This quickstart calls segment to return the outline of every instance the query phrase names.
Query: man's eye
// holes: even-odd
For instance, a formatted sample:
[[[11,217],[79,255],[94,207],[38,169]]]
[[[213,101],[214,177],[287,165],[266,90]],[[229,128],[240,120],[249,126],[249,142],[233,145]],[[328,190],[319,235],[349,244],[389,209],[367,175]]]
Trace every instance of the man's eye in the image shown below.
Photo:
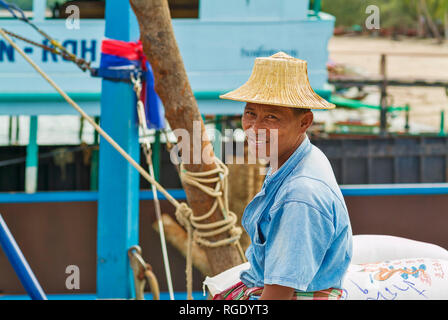
[[[249,116],[255,116],[255,113],[248,111],[246,111],[245,114]]]
[[[267,118],[270,119],[277,119],[277,117],[272,115],[268,115]]]

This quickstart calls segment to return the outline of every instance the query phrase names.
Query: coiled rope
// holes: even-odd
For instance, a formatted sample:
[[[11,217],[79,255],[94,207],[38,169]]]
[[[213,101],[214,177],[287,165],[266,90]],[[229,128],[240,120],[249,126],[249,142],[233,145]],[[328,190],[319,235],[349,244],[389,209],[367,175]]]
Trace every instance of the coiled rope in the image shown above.
[[[198,172],[187,171],[181,162],[179,171],[182,182],[186,183],[199,189],[208,195],[216,199],[209,211],[200,216],[194,216],[191,208],[185,202],[175,209],[176,219],[185,227],[188,237],[188,242],[186,260],[187,298],[191,300],[192,284],[192,247],[193,241],[200,245],[213,248],[233,244],[236,246],[243,261],[247,261],[239,241],[242,231],[240,227],[236,226],[237,218],[236,214],[229,210],[228,199],[228,168],[217,158],[215,158],[216,168],[208,171]],[[219,221],[206,223],[205,220],[211,217],[216,210],[218,206],[223,215],[224,219]],[[206,238],[215,237],[225,233],[229,232],[230,237],[223,239],[212,241]],[[207,184],[215,183],[215,188],[210,188]]]

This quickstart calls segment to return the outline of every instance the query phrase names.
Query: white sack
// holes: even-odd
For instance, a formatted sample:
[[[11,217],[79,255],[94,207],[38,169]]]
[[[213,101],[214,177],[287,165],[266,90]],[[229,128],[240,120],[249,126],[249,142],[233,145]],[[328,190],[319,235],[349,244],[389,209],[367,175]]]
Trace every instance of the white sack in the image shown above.
[[[351,264],[374,263],[383,261],[412,258],[428,258],[448,260],[448,250],[434,244],[417,241],[399,237],[384,235],[353,235],[353,252]]]

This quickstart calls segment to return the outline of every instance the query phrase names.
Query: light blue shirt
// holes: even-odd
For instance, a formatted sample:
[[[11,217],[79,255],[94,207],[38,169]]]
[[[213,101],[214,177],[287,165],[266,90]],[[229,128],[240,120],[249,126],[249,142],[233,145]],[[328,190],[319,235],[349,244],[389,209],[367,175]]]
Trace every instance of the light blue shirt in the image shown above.
[[[246,251],[246,256],[252,267],[240,274],[241,281],[248,287],[261,286],[268,284],[275,284],[294,288],[297,291],[316,291],[331,288],[341,288],[342,280],[350,262],[352,254],[352,231],[346,206],[330,164],[325,155],[306,138],[284,164],[274,173],[266,177],[261,190],[247,206],[242,217],[242,225],[250,236],[251,244]]]

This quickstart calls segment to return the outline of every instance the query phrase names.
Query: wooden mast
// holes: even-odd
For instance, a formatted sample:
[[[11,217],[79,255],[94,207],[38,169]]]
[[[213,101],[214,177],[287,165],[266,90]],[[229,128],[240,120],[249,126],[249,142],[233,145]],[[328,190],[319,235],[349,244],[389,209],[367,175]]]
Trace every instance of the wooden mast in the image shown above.
[[[205,128],[198,106],[191,88],[179,49],[174,35],[168,3],[166,0],[130,0],[130,4],[137,18],[140,29],[140,36],[145,54],[153,70],[155,81],[155,90],[164,104],[166,117],[172,129],[186,129],[190,136],[190,159],[192,163],[194,150],[200,145],[201,155],[207,153],[210,157],[214,157],[212,146],[206,135]],[[231,244],[215,248],[204,247],[211,270],[214,275],[243,262],[237,248]],[[195,216],[200,216],[208,212],[214,203],[214,199],[193,186],[183,183],[189,205],[192,209]],[[217,168],[214,163],[210,164],[204,163],[202,156],[199,164],[183,164],[186,170],[194,172],[203,172]],[[193,125],[194,121],[199,124],[203,139],[195,142],[196,146],[193,145]],[[204,222],[215,222],[223,219],[219,206],[211,217]],[[208,239],[212,240],[218,240],[229,237],[228,233]]]

